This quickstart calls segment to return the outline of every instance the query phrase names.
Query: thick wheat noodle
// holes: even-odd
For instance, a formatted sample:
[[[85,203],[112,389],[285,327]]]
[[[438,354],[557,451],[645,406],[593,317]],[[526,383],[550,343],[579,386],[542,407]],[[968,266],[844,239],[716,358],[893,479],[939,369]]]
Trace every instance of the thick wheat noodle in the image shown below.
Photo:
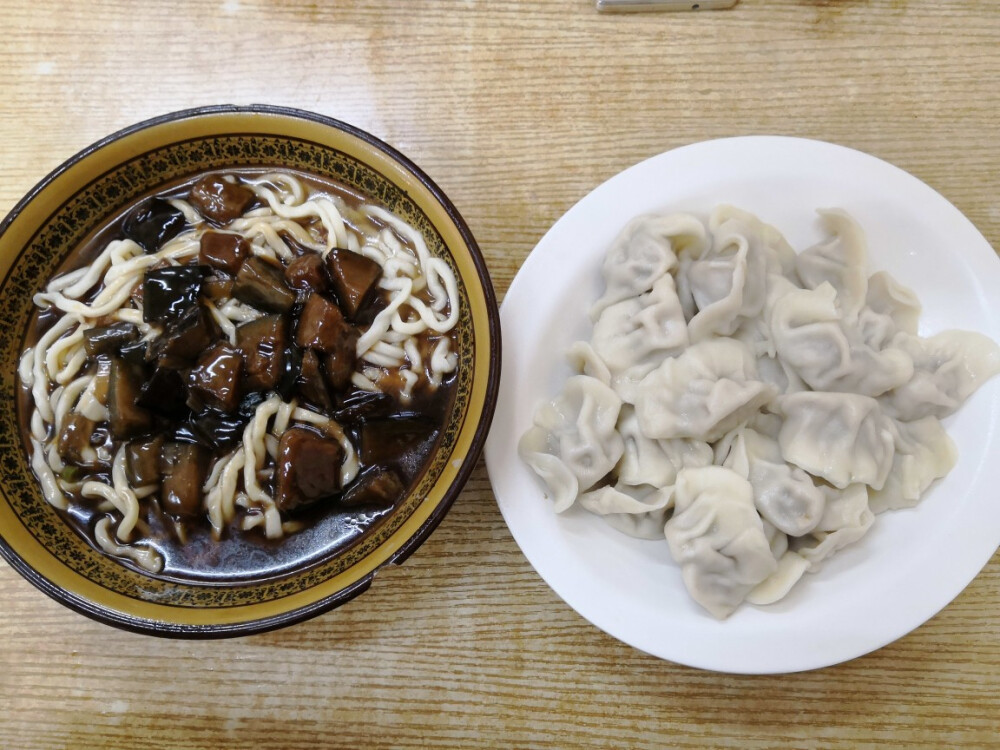
[[[103,550],[109,554],[130,559],[146,571],[156,574],[162,571],[164,562],[162,556],[152,546],[142,545],[122,545],[117,543],[112,536],[110,529],[113,520],[106,516],[98,520],[95,526],[95,539]]]
[[[381,339],[382,335],[388,331],[391,326],[393,317],[398,309],[410,296],[412,288],[412,282],[408,279],[401,279],[402,283],[399,288],[398,293],[394,295],[387,307],[377,314],[370,327],[358,340],[356,348],[357,354],[361,356],[374,346],[377,341]]]
[[[89,384],[90,376],[85,375],[78,378],[67,385],[60,388],[53,392],[52,399],[55,403],[54,412],[54,422],[56,432],[60,432],[65,423],[65,417],[72,409],[82,392]]]
[[[41,442],[33,437],[31,441],[32,446],[31,467],[39,482],[44,497],[49,504],[65,511],[68,507],[67,499],[59,486],[55,475],[47,463],[44,449]]]
[[[216,307],[216,305],[209,300],[205,300],[205,305],[225,336],[228,342],[232,345],[236,345],[236,327],[232,321]]]
[[[233,322],[247,322],[263,316],[261,312],[234,299],[230,299],[223,304],[219,309],[220,313]]]
[[[373,347],[373,348],[364,354],[362,358],[367,362],[377,366],[388,368],[399,367],[403,362],[403,358],[390,354],[384,353]]]
[[[220,538],[225,525],[232,521],[235,514],[235,500],[237,484],[245,461],[245,449],[241,447],[216,461],[210,474],[203,487],[206,507],[215,538]]]
[[[55,382],[64,385],[72,380],[86,363],[87,355],[81,343],[81,345],[73,349],[66,361],[55,378]]]
[[[303,218],[312,216],[320,219],[328,233],[326,249],[327,252],[334,247],[348,247],[348,238],[346,228],[341,214],[332,201],[326,198],[320,198],[296,204],[290,204],[282,203],[274,192],[265,186],[258,184],[251,186],[257,196],[265,200],[273,211],[280,217],[290,219]]]

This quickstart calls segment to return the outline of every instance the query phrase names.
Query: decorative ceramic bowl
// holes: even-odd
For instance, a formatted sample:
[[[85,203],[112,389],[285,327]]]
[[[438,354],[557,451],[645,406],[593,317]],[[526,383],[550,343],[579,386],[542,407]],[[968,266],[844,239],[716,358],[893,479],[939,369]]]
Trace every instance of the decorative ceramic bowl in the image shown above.
[[[485,263],[466,224],[439,188],[407,158],[372,136],[340,122],[301,111],[261,106],[243,107],[221,106],[178,112],[132,126],[89,147],[55,170],[18,203],[0,227],[0,357],[3,362],[0,405],[0,554],[38,588],[74,610],[118,627],[164,636],[213,637],[248,634],[291,624],[338,606],[367,589],[382,565],[403,562],[437,526],[463,487],[480,454],[492,416],[499,382],[500,343],[497,307]],[[88,234],[146,194],[202,171],[238,167],[290,168],[338,181],[377,201],[421,231],[433,255],[445,259],[459,279],[461,315],[455,333],[459,352],[454,401],[427,467],[395,508],[347,547],[303,556],[293,569],[273,574],[230,579],[195,581],[142,573],[99,551],[76,532],[42,496],[30,467],[19,419],[17,366],[33,310],[32,297]]]

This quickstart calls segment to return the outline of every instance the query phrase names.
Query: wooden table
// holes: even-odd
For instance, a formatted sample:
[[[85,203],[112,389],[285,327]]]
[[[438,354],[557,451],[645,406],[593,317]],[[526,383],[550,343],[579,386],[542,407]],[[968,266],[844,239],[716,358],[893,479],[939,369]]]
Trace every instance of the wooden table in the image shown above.
[[[745,0],[733,11],[621,16],[597,15],[592,0],[509,0],[324,2],[241,0],[158,3],[5,0],[0,15],[0,214],[64,159],[105,134],[157,114],[203,104],[264,102],[301,107],[346,120],[385,139],[418,162],[452,198],[478,237],[501,297],[535,242],[560,215],[598,183],[639,160],[683,144],[728,134],[780,133],[835,141],[888,159],[941,191],[1000,248],[1000,6],[992,0]],[[1000,746],[1000,556],[944,611],[909,636],[868,656],[833,668],[791,676],[737,677],[678,667],[624,646],[582,620],[549,589],[524,559],[502,522],[482,463],[438,530],[403,567],[384,570],[370,591],[341,609],[286,630],[232,641],[176,642],[120,632],[66,610],[0,564],[0,746],[14,748],[142,747],[149,748],[482,747],[911,747]]]

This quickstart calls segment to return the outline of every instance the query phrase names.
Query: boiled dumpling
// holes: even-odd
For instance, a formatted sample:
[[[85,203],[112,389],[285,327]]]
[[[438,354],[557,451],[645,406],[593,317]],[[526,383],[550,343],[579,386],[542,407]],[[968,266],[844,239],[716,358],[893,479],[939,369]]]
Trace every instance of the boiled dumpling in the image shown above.
[[[835,552],[857,541],[866,534],[874,521],[874,513],[869,509],[868,488],[862,484],[853,484],[841,491],[825,487],[826,500],[824,514],[817,526],[811,534],[794,540],[793,551],[808,562],[810,572],[818,570],[822,562]]]
[[[829,283],[823,282],[815,290],[793,290],[775,301],[771,319],[771,330],[780,359],[791,368],[814,390],[851,392],[869,396],[878,396],[909,381],[914,371],[912,358],[897,348],[875,349],[865,343],[856,324],[847,324],[838,306],[837,293]]]
[[[579,499],[581,506],[592,513],[602,516],[607,523],[617,530],[634,537],[655,540],[663,540],[665,522],[673,506],[674,486],[656,487],[648,485],[631,486],[620,483],[614,486],[607,486],[582,494]]]
[[[864,304],[867,296],[867,245],[863,230],[844,210],[818,210],[822,226],[833,236],[801,252],[796,259],[796,266],[803,285],[810,290],[828,282],[836,291],[846,319],[853,320]]]
[[[800,468],[788,465],[784,460],[777,440],[749,428],[742,428],[736,431],[722,465],[733,470],[750,481],[754,491],[754,502],[761,516],[777,529],[791,536],[802,536],[816,527],[823,513],[825,500],[822,492],[814,483],[807,473]]]
[[[705,442],[682,438],[657,440],[647,437],[642,431],[634,408],[630,405],[623,404],[618,423],[618,429],[624,441],[624,452],[617,468],[617,474],[621,482],[631,485],[643,485],[666,486],[674,484],[677,472],[684,467],[709,466],[713,460],[712,448]]]
[[[521,438],[518,449],[522,458],[546,484],[551,494],[557,512],[564,511],[572,505],[579,492],[588,489],[610,472],[621,457],[624,449],[622,438],[615,428],[622,402],[608,386],[589,376],[577,375],[568,379],[563,391],[553,402],[542,405],[536,412],[533,426]]]
[[[810,562],[794,551],[789,550],[777,559],[777,568],[771,575],[752,589],[746,596],[746,601],[752,604],[760,606],[772,604],[784,598],[801,578],[809,569]]]
[[[683,581],[691,596],[714,616],[721,619],[729,616],[745,598],[748,592],[778,569],[761,521],[754,507],[752,486],[747,481],[728,468],[712,467],[685,469],[678,474],[674,497],[675,513],[666,524],[665,535],[674,559],[680,564]]]
[[[606,365],[596,353],[590,343],[586,341],[576,341],[568,348],[566,356],[568,362],[575,372],[593,377],[606,385],[611,385],[611,374]]]
[[[697,218],[686,214],[648,215],[638,217],[629,222],[619,235],[605,257],[603,271],[606,289],[604,294],[591,309],[591,316],[594,321],[607,306],[646,292],[653,288],[654,283],[677,264],[676,253],[688,247],[699,247],[705,244],[705,227]]]
[[[635,389],[640,380],[666,358],[682,351],[688,345],[688,330],[675,289],[673,278],[668,273],[656,281],[649,292],[608,306],[601,313],[594,326],[592,342],[594,351],[605,364],[611,377],[611,385],[625,401],[633,402]]]
[[[778,407],[785,417],[779,436],[779,443],[785,460],[841,489],[853,483],[863,483],[878,489],[882,488],[892,464],[894,452],[894,441],[891,422],[881,411],[877,402],[869,397],[855,394],[820,392],[800,392],[778,398]]]
[[[892,468],[882,489],[869,491],[870,509],[877,514],[886,510],[913,507],[934,480],[944,476],[953,468],[957,459],[957,452],[953,442],[936,417],[926,417],[909,423],[896,423],[894,432],[895,452]]]
[[[866,298],[867,306],[874,312],[889,316],[898,330],[914,335],[917,334],[921,305],[914,292],[901,284],[887,272],[879,271],[869,276]]]
[[[642,380],[637,390],[636,409],[643,434],[655,438],[692,438],[712,443],[744,422],[773,399],[777,392],[774,386],[759,381],[754,360],[747,347],[737,341],[726,339],[710,339],[690,346],[678,357],[666,360]]]
[[[766,273],[779,273],[793,282],[797,284],[796,253],[778,229],[761,221],[758,217],[750,213],[729,205],[720,205],[712,213],[709,219],[709,230],[714,233],[730,220],[739,220],[746,228],[746,233],[756,239],[761,250],[761,254],[766,260]]]
[[[710,220],[713,241],[711,248],[700,257],[684,256],[678,275],[684,277],[685,291],[690,297],[697,312],[688,315],[691,341],[699,341],[714,335],[732,335],[743,320],[755,318],[763,309],[766,293],[766,280],[769,273],[781,273],[781,265],[773,249],[767,246],[759,231],[763,225],[746,220],[745,215],[733,209],[720,209],[715,212]]]
[[[987,380],[1000,372],[1000,347],[989,338],[979,333],[966,331],[947,331],[928,338],[921,338],[900,332],[893,340],[893,344],[908,354],[914,363],[914,375],[908,382],[880,397],[880,401],[886,413],[903,421],[912,421],[927,416],[942,418],[950,415]]]

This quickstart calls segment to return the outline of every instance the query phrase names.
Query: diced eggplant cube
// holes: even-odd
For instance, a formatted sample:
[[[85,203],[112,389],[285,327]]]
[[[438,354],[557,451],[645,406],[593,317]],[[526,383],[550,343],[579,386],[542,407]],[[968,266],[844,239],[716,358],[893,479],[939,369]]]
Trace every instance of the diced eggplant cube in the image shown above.
[[[163,441],[163,436],[155,436],[150,438],[131,441],[125,445],[125,469],[127,478],[133,487],[140,487],[159,483],[161,478],[160,463]]]
[[[185,265],[150,269],[145,272],[142,290],[143,320],[147,322],[166,323],[177,320],[196,305],[205,272],[203,266]]]
[[[217,304],[221,301],[231,298],[234,284],[234,278],[221,274],[209,277],[204,280],[202,287],[202,295]]]
[[[168,418],[179,418],[185,416],[189,410],[186,404],[187,396],[186,379],[182,371],[163,365],[158,365],[141,387],[137,403],[141,407],[149,411]]]
[[[342,446],[338,441],[320,436],[306,429],[294,427],[285,431],[279,440],[275,486],[275,502],[279,510],[285,511],[335,494],[341,490],[340,473],[345,454]]]
[[[282,398],[287,401],[293,396],[301,373],[303,351],[299,346],[289,345],[285,350],[283,358],[283,370],[275,389]]]
[[[133,364],[142,365],[147,361],[149,350],[149,343],[141,339],[124,345],[120,349],[121,358]]]
[[[361,390],[356,390],[342,397],[337,410],[333,413],[333,417],[338,423],[354,422],[361,418],[381,416],[386,416],[394,407],[394,400],[386,393]]]
[[[361,424],[359,455],[362,463],[366,465],[384,464],[397,460],[403,455],[411,451],[434,436],[435,428],[433,421],[421,415],[402,416],[370,419],[366,420]]]
[[[296,343],[301,347],[314,349],[323,353],[330,353],[340,348],[342,339],[351,335],[354,328],[348,324],[338,306],[321,295],[314,293],[309,296],[302,310],[296,330]]]
[[[362,473],[343,494],[340,499],[340,504],[349,507],[368,506],[387,507],[396,503],[403,495],[405,487],[397,474],[390,469],[385,469],[378,467],[374,467]]]
[[[287,312],[295,303],[297,294],[286,285],[283,271],[259,257],[255,256],[245,261],[237,273],[232,295],[237,299],[260,310],[271,312]]]
[[[224,342],[219,342],[202,354],[189,375],[189,389],[206,404],[224,412],[232,412],[238,406],[241,394],[240,381],[243,369],[243,361],[240,352]]]
[[[244,211],[255,201],[255,195],[252,190],[243,185],[225,180],[220,175],[205,175],[193,185],[188,201],[205,217],[218,225],[226,224],[243,215]]]
[[[219,329],[218,325],[208,310],[199,304],[191,308],[179,319],[168,325],[156,344],[157,356],[191,361],[200,356],[219,336]]]
[[[382,268],[376,261],[349,250],[335,248],[327,254],[325,260],[335,293],[348,317],[353,319],[373,294],[382,273]]]
[[[228,414],[212,409],[207,409],[194,416],[175,430],[175,439],[182,442],[194,442],[213,450],[228,450],[241,442],[246,425],[249,419],[239,414]]]
[[[58,453],[66,463],[79,466],[89,464],[95,455],[90,441],[94,431],[95,423],[81,414],[71,412],[67,414],[58,437],[57,448]]]
[[[190,517],[198,515],[202,505],[202,486],[205,479],[208,460],[208,454],[202,446],[189,443],[165,443],[162,449],[160,459],[160,469],[162,474],[161,503],[164,510],[175,517]]]
[[[93,396],[101,404],[107,407],[111,359],[107,356],[101,355],[96,358],[96,365]]]
[[[335,349],[323,357],[323,366],[329,387],[336,392],[342,391],[350,385],[352,375],[355,369],[356,359],[356,345],[358,336],[355,328],[352,333],[342,338]]]
[[[298,392],[303,398],[324,410],[331,408],[332,402],[323,377],[319,358],[313,350],[306,350],[303,355],[298,382]]]
[[[328,279],[322,258],[317,253],[310,252],[295,258],[289,262],[284,271],[287,282],[293,289],[317,292],[325,292],[328,287]]]
[[[141,204],[126,217],[122,226],[123,234],[141,246],[146,253],[153,253],[159,250],[164,244],[178,235],[187,225],[184,213],[164,199],[155,198]]]
[[[116,354],[120,352],[121,347],[138,339],[139,335],[138,329],[133,323],[123,322],[117,322],[109,325],[91,328],[84,332],[84,348],[88,355],[92,356],[100,354]]]
[[[112,358],[109,375],[108,392],[108,405],[110,426],[112,433],[116,438],[125,439],[141,434],[150,428],[152,421],[150,413],[137,404],[144,376],[141,368],[120,358]]]
[[[220,232],[208,231],[203,234],[200,239],[199,262],[234,275],[238,272],[244,261],[251,257],[252,253],[250,246],[246,239],[239,235]]]
[[[243,324],[237,328],[237,347],[240,351],[243,359],[245,385],[247,390],[254,391],[275,389],[284,372],[284,354],[288,341],[287,323],[282,315],[268,315]]]

